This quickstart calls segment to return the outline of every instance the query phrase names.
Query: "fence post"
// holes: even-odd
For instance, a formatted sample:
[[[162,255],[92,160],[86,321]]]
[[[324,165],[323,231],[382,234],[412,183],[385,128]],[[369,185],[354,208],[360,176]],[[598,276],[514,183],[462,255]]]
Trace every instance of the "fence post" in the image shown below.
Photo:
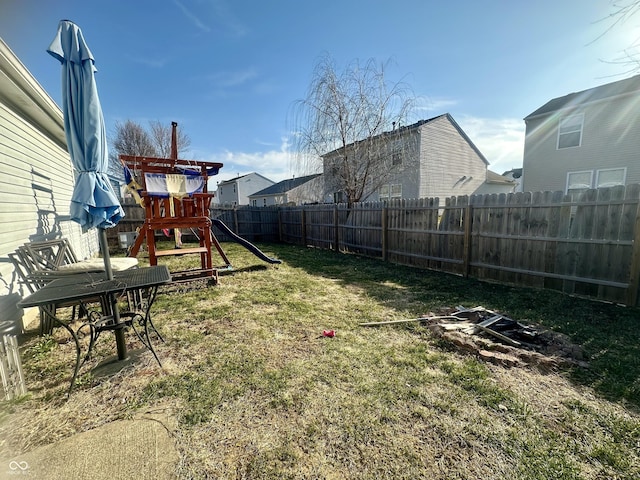
[[[306,216],[304,208],[302,208],[301,211],[301,229],[302,245],[305,246],[307,245],[306,234]]]
[[[382,261],[387,261],[388,255],[388,251],[387,253],[388,247],[388,218],[387,216],[388,212],[388,208],[386,204],[382,207],[381,216],[381,236],[382,246],[381,244],[382,250]]]
[[[233,216],[235,229],[235,233],[238,235],[240,235],[240,231],[239,227],[238,218],[237,208],[234,207],[233,210]]]
[[[629,282],[627,289],[627,295],[626,302],[627,306],[636,306],[638,298],[638,290],[640,286],[640,202],[638,206],[634,228],[634,232],[633,249],[631,259]]]
[[[472,214],[473,214],[471,202],[469,198],[469,202],[465,208],[465,212],[463,220],[464,224],[464,234],[463,257],[463,274],[465,278],[468,278],[470,270],[471,245],[472,223]]]
[[[279,242],[283,243],[283,236],[282,215],[282,210],[279,206],[277,209],[278,229],[278,238]]]
[[[340,251],[339,246],[339,221],[338,208],[338,204],[334,204],[333,217],[334,231],[333,229],[334,237],[334,250],[338,252]]]

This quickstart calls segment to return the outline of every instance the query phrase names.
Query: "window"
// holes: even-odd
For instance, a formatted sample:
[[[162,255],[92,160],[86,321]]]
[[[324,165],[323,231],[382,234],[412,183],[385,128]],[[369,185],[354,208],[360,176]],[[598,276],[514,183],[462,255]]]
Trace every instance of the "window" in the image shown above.
[[[582,131],[584,119],[584,114],[579,114],[561,118],[559,122],[558,137],[558,141],[557,148],[560,149],[580,146],[581,144]]]
[[[591,188],[602,188],[611,187],[619,185],[624,185],[626,182],[626,167],[617,168],[599,169],[595,171],[595,183],[594,180],[594,171],[567,172],[567,182],[566,193],[580,193]]]
[[[581,171],[579,172],[567,172],[567,185],[566,189],[567,193],[579,193],[591,188],[592,184],[593,171]]]
[[[394,166],[403,164],[402,163],[402,157],[401,153],[393,153],[392,156],[392,165]]]
[[[626,168],[613,168],[609,169],[602,169],[597,171],[596,184],[596,188],[610,187],[620,185],[624,185],[626,176]]]
[[[265,197],[263,200],[263,206],[265,206],[266,208],[267,204],[267,200]]]
[[[382,185],[379,190],[378,194],[380,199],[398,198],[402,198],[402,184],[389,184],[385,185]]]

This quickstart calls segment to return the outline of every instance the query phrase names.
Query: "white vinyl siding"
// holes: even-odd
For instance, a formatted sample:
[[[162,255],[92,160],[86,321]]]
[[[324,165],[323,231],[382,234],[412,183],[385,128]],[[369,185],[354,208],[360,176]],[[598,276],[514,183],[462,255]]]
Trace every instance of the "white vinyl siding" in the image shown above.
[[[640,183],[640,162],[637,157],[640,147],[640,92],[632,94],[610,98],[580,106],[584,116],[580,148],[557,148],[558,122],[555,112],[527,119],[523,161],[523,191],[566,191],[567,173],[589,170],[626,169],[624,185]]]
[[[578,114],[560,118],[558,130],[558,142],[557,147],[558,149],[574,147],[579,147],[582,143],[582,138],[584,118],[584,114]]]
[[[8,48],[0,38],[0,76],[10,81],[0,82],[0,275],[5,281],[0,287],[0,320],[19,320],[23,312],[15,305],[26,292],[23,286],[18,283],[7,255],[26,242],[63,237],[68,238],[79,260],[98,254],[97,229],[92,229],[84,234],[79,225],[69,219],[69,211],[74,182],[74,174],[64,140],[64,131],[61,111]]]
[[[420,190],[417,196],[412,195],[405,191],[404,198],[421,198],[438,197],[443,198],[455,195],[469,195],[474,193],[480,186],[484,184],[487,176],[487,166],[484,161],[460,133],[447,117],[443,116],[420,127]],[[462,176],[466,176],[465,182],[458,182]],[[403,181],[405,188],[407,183]]]

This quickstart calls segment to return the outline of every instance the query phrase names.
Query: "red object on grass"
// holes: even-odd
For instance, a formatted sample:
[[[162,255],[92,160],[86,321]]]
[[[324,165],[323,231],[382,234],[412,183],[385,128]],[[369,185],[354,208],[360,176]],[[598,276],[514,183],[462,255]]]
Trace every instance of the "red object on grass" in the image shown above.
[[[328,337],[334,337],[335,335],[335,331],[333,330],[323,330],[323,336]]]

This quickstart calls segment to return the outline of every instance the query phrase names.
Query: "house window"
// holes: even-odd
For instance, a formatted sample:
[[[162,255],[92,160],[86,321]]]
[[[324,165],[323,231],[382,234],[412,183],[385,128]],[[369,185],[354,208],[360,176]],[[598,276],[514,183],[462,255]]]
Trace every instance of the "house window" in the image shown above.
[[[401,165],[402,163],[402,157],[401,153],[393,153],[392,156],[392,165],[394,166]]]
[[[380,188],[379,193],[379,197],[382,198],[389,198],[389,185],[382,185]]]
[[[252,203],[254,207],[257,206],[257,200],[254,199],[252,202]]]
[[[597,171],[596,178],[596,188],[613,187],[611,186],[623,185],[625,184],[626,174],[626,168],[612,168],[610,169],[602,169]]]
[[[341,192],[334,192],[334,203],[346,203],[346,196],[344,192],[340,191]]]
[[[265,206],[266,208],[267,202],[266,198],[265,197],[263,200],[263,206]]]
[[[402,196],[402,184],[392,184],[390,187],[390,198],[401,198]]]
[[[566,189],[567,193],[579,193],[591,188],[592,184],[593,171],[582,171],[578,172],[568,172],[567,177],[567,184]]]
[[[580,114],[576,115],[573,115],[561,118],[559,122],[558,137],[558,143],[557,148],[560,149],[572,147],[577,147],[581,145],[581,141],[584,118],[584,114]]]

